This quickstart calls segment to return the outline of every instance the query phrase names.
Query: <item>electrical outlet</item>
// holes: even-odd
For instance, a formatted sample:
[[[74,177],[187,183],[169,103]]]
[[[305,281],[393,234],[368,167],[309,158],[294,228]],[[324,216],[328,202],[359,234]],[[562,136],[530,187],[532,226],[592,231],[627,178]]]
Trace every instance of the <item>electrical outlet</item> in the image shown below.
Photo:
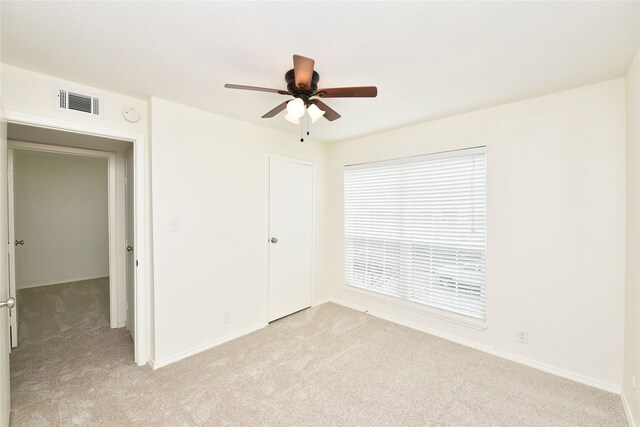
[[[528,331],[523,329],[518,329],[517,332],[517,342],[525,344],[529,343],[528,342]]]
[[[223,316],[223,320],[222,323],[225,324],[230,322],[231,318],[231,313],[229,312],[225,312]]]

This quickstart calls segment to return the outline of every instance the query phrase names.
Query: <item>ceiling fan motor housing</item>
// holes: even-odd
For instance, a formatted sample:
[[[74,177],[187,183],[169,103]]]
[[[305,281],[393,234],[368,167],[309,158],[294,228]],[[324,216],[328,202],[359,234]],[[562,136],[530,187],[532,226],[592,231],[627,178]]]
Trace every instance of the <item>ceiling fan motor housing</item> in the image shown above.
[[[287,88],[290,93],[294,96],[303,100],[307,104],[310,97],[314,95],[317,91],[319,78],[319,74],[314,70],[313,73],[311,83],[311,88],[301,87],[296,86],[295,81],[295,73],[294,69],[290,69],[285,75],[285,80],[287,83]]]

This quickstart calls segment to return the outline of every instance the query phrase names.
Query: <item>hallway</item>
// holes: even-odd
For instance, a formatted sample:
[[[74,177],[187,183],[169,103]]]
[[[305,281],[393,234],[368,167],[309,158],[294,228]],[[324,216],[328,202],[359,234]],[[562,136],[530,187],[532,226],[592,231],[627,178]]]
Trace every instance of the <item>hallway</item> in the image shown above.
[[[19,328],[19,345],[11,353],[11,425],[65,425],[89,422],[97,418],[87,418],[89,412],[101,412],[99,408],[91,408],[96,402],[106,411],[110,410],[109,402],[112,397],[105,386],[104,379],[119,370],[124,375],[128,370],[137,371],[133,359],[133,343],[126,329],[109,329],[109,284],[106,278],[24,289],[20,291]]]

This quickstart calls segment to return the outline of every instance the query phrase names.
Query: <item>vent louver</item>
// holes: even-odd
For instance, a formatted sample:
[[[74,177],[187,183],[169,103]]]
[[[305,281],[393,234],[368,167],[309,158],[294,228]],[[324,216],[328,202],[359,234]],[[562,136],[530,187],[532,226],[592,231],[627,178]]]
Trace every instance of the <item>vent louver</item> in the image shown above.
[[[100,117],[102,116],[100,107],[101,101],[99,97],[83,94],[62,89],[60,89],[57,94],[58,101],[57,104],[58,109],[89,114]]]
[[[92,111],[92,101],[91,97],[73,93],[69,93],[68,97],[69,103],[68,109],[89,113],[93,112]]]
[[[59,103],[60,108],[66,109],[67,107],[67,91],[63,90],[60,90],[59,98],[60,100],[60,105]]]
[[[93,110],[93,114],[99,115],[100,111],[99,106],[100,102],[98,98],[93,98],[92,101]]]

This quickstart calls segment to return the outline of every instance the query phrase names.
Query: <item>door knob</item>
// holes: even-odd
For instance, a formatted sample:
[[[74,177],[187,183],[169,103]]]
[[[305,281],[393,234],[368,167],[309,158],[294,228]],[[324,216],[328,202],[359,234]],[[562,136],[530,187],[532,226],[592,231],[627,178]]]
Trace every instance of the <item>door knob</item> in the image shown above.
[[[0,303],[0,308],[5,307],[5,306],[9,308],[10,309],[14,307],[16,303],[16,302],[15,298],[11,297],[6,300],[7,301],[1,302]]]
[[[273,237],[270,239],[271,243],[275,243],[274,244],[278,242],[278,239],[275,237]]]
[[[126,250],[129,252],[130,252],[134,249],[133,246],[127,246]]]
[[[16,246],[19,245],[24,245],[24,240],[15,240],[15,244]]]

